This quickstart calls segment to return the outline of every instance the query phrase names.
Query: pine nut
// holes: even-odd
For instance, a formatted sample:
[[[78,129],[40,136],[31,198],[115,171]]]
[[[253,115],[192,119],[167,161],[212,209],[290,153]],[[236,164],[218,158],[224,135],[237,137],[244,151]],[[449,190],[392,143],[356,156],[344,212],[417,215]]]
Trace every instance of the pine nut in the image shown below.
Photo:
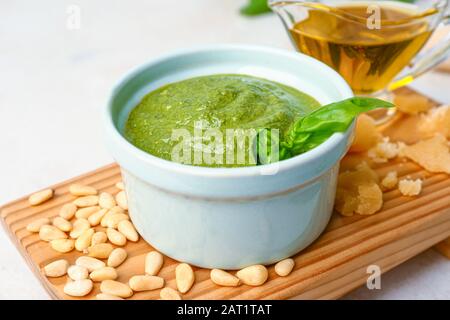
[[[116,270],[114,268],[110,267],[105,267],[98,269],[91,272],[89,276],[92,281],[97,282],[101,282],[107,280],[113,280],[117,279],[118,275]]]
[[[76,297],[82,297],[87,295],[92,291],[93,287],[93,283],[91,280],[87,279],[81,279],[83,280],[79,280],[71,281],[67,282],[63,289],[65,294]]]
[[[252,286],[259,286],[265,283],[268,277],[268,272],[266,268],[262,265],[253,265],[240,270],[236,274],[237,276],[244,284]]]
[[[164,287],[160,292],[160,298],[163,300],[182,300],[182,299],[179,293],[175,290],[169,287]]]
[[[27,229],[29,232],[33,232],[35,233],[39,232],[41,227],[45,225],[49,225],[50,224],[50,220],[47,218],[41,218],[36,220],[35,220],[30,223],[27,225]]]
[[[74,280],[79,280],[88,279],[89,275],[89,272],[87,268],[82,266],[74,265],[73,265],[69,267],[67,273],[70,279]]]
[[[58,239],[50,241],[50,244],[53,250],[54,250],[61,253],[67,253],[73,250],[75,246],[75,241],[72,239]]]
[[[125,210],[119,206],[117,205],[115,206],[109,210],[112,214],[121,213],[126,213],[126,210]]]
[[[295,265],[295,261],[294,260],[289,258],[278,262],[275,266],[275,271],[278,275],[283,277],[289,275],[293,269]]]
[[[124,299],[113,295],[102,293],[100,293],[96,295],[96,299],[99,300],[124,300]]]
[[[129,220],[129,219],[128,215],[121,213],[117,214],[114,214],[109,216],[106,222],[106,227],[116,229],[118,226],[119,222],[123,221],[124,220]]]
[[[110,217],[111,216],[115,214],[117,214],[111,210],[113,209],[111,209],[107,211],[102,218],[100,224],[103,227],[107,227],[107,223]]]
[[[77,210],[77,206],[75,204],[71,203],[65,203],[61,208],[59,214],[59,216],[67,220],[69,220],[73,218]]]
[[[100,259],[107,259],[113,250],[113,246],[111,244],[107,243],[101,243],[87,248],[89,256]]]
[[[45,266],[43,270],[44,270],[45,275],[48,277],[60,277],[66,274],[69,266],[69,264],[67,260],[62,259],[50,263]]]
[[[119,190],[124,190],[124,185],[122,181],[120,181],[115,184],[116,188],[121,189]]]
[[[44,225],[40,228],[39,232],[39,236],[41,240],[49,242],[53,240],[60,239],[65,239],[68,237],[67,234],[60,230],[54,226],[50,225]]]
[[[90,207],[81,208],[77,210],[75,214],[76,218],[88,219],[90,216],[94,214],[100,210],[100,207],[98,206],[88,206]]]
[[[127,198],[125,192],[125,191],[121,190],[123,191],[118,192],[116,195],[115,199],[118,205],[125,210],[128,210],[128,203]]]
[[[95,233],[94,229],[90,228],[91,229],[86,230],[77,238],[75,242],[75,249],[82,252],[90,246],[93,234]]]
[[[195,280],[195,275],[193,270],[190,265],[189,265],[185,263],[178,264],[175,270],[176,281],[177,287],[179,292],[184,293],[188,292],[193,285]]]
[[[102,231],[98,231],[97,233],[96,231],[92,237],[91,242],[91,246],[94,246],[98,244],[105,243],[108,241],[106,233]]]
[[[105,263],[102,261],[92,257],[85,256],[81,256],[75,261],[76,265],[81,266],[87,268],[89,272],[105,267]]]
[[[112,194],[111,194],[107,192],[102,192],[99,196],[99,203],[100,207],[106,209],[110,209],[115,206],[116,206],[116,202]]]
[[[53,190],[51,189],[46,189],[35,193],[31,195],[28,199],[30,205],[35,206],[41,204],[50,199],[53,197]]]
[[[54,218],[52,224],[59,229],[64,232],[68,232],[72,230],[72,224],[68,221],[65,219],[59,216],[58,216]]]
[[[108,211],[108,209],[102,209],[94,213],[88,217],[88,220],[91,226],[97,226],[101,221],[104,216]]]
[[[72,229],[70,233],[70,237],[74,239],[78,238],[83,232],[91,228],[89,221],[85,219],[77,219],[73,224]]]
[[[126,244],[127,240],[125,236],[115,229],[109,228],[106,230],[107,236],[110,242],[118,246],[123,246]]]
[[[131,277],[129,280],[129,286],[132,290],[136,292],[143,291],[148,291],[163,288],[164,286],[164,279],[160,277],[147,275],[138,275]]]
[[[163,255],[160,253],[156,251],[151,251],[146,255],[145,262],[145,273],[153,276],[157,275],[162,267],[163,263]]]
[[[125,249],[121,248],[117,248],[113,250],[110,255],[107,262],[107,265],[111,267],[117,267],[123,263],[127,257],[127,253]]]
[[[97,195],[97,190],[93,187],[79,184],[73,184],[69,186],[69,191],[72,195],[79,196]]]
[[[120,213],[123,214],[126,212],[123,209],[118,206],[116,206],[112,208],[108,210],[108,211],[103,217],[100,224],[101,224],[102,227],[107,227],[107,222],[110,216]]]
[[[139,235],[136,230],[133,224],[128,220],[123,220],[119,222],[117,226],[119,232],[120,232],[129,240],[133,242],[137,242],[139,239]]]
[[[112,295],[117,296],[123,298],[127,298],[133,295],[133,292],[129,286],[123,283],[117,281],[111,280],[106,280],[101,283],[100,288],[101,292],[103,293]]]
[[[72,202],[78,207],[85,207],[96,206],[98,203],[99,197],[95,195],[92,195],[88,196],[84,196],[76,199]]]
[[[225,271],[218,269],[212,269],[210,273],[210,277],[213,282],[218,285],[223,286],[235,287],[239,285],[241,283],[240,282],[239,278]]]

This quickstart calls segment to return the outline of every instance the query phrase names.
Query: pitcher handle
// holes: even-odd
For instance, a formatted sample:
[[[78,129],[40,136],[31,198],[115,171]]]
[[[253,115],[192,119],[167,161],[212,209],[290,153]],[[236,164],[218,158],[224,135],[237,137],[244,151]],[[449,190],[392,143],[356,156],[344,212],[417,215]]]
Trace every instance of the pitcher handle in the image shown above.
[[[403,74],[393,80],[388,86],[388,90],[391,91],[407,85],[417,78],[421,75],[443,62],[450,57],[450,28],[444,37],[435,45],[431,48],[427,50],[419,55],[408,69],[406,69],[406,74]],[[443,18],[443,25],[450,25],[450,14]]]

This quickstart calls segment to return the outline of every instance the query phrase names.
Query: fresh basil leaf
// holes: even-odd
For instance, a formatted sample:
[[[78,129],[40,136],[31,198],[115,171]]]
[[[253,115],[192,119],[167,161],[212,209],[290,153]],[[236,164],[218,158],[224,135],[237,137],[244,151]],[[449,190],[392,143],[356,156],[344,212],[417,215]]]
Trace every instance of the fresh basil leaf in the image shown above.
[[[373,98],[368,98],[355,97],[324,106],[297,120],[292,129],[297,133],[302,132],[312,132],[323,131],[325,130],[338,132],[345,131],[355,117],[363,112],[370,111],[379,108],[387,108],[392,107],[394,105],[388,102]]]
[[[272,163],[281,160],[287,159],[306,152],[320,145],[336,132],[345,132],[352,122],[359,114],[380,108],[389,108],[394,106],[393,104],[385,101],[373,98],[355,97],[333,103],[323,106],[309,114],[297,120],[287,133],[284,140],[280,142],[275,141],[279,146],[279,152],[275,154],[271,154],[269,148],[266,155],[259,154],[258,158],[263,159],[265,163]]]

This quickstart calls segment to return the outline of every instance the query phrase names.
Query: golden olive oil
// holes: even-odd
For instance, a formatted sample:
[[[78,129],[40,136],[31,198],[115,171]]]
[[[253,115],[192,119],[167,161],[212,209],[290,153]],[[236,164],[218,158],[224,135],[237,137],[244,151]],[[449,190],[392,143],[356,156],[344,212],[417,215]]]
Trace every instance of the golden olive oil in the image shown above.
[[[324,7],[310,8],[305,19],[296,23],[290,31],[293,39],[300,51],[324,62],[340,73],[350,85],[356,94],[369,94],[384,89],[401,70],[410,63],[412,59],[424,45],[432,33],[425,18],[417,19],[416,13],[401,8],[384,5],[380,5],[380,20],[379,28],[368,27],[367,20],[373,12],[367,10],[367,5],[356,4],[351,6],[340,6],[332,10],[325,10]]]

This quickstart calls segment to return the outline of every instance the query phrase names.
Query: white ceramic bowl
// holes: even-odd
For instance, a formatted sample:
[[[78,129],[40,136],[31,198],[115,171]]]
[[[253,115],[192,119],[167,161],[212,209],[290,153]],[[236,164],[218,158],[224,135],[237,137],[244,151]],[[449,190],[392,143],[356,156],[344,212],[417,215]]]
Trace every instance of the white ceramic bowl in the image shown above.
[[[133,146],[121,134],[129,112],[149,92],[165,84],[196,76],[222,73],[245,74],[264,78],[292,86],[312,96],[321,103],[325,104],[351,97],[352,91],[343,79],[333,70],[321,62],[300,53],[264,47],[235,45],[221,45],[180,51],[155,59],[135,69],[122,79],[114,89],[105,112],[106,142],[112,155],[120,165],[129,201],[129,210],[131,218],[143,238],[159,251],[175,259],[198,266],[209,268],[235,269],[254,264],[269,264],[293,255],[307,246],[320,235],[329,220],[333,206],[339,162],[347,150],[351,141],[354,124],[344,133],[335,134],[318,147],[304,154],[271,165],[237,168],[208,168],[184,165],[157,158]]]

